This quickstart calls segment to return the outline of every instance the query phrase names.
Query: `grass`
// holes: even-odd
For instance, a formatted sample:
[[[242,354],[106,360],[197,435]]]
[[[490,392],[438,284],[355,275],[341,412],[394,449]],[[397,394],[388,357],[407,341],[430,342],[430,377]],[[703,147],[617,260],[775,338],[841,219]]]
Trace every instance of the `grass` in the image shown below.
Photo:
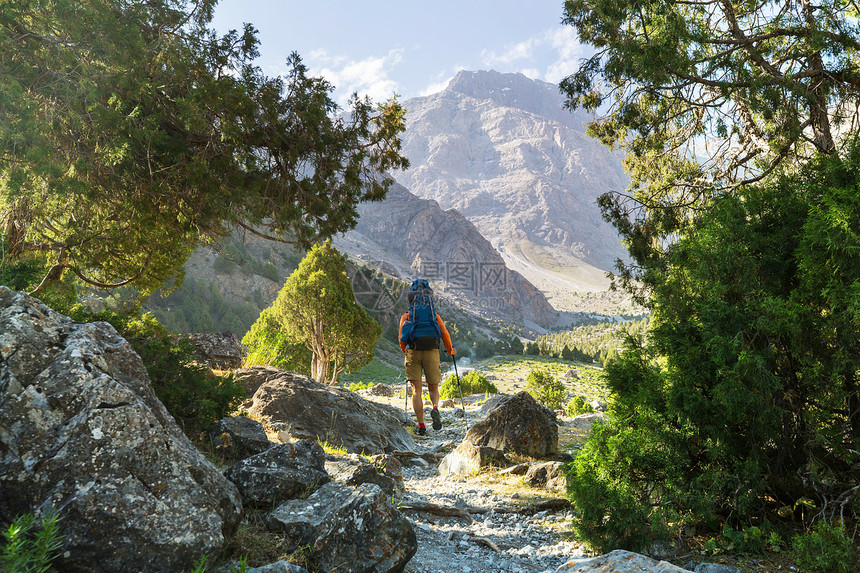
[[[367,366],[355,372],[339,376],[339,382],[346,387],[354,383],[360,383],[365,384],[370,383],[373,385],[380,383],[388,384],[399,383],[403,378],[403,370],[394,368],[375,357]]]
[[[499,358],[495,358],[477,367],[498,387],[500,392],[515,393],[525,389],[527,376],[531,370],[542,369],[561,380],[570,396],[581,395],[588,401],[595,399],[606,400],[607,396],[607,391],[603,382],[603,369],[596,365],[542,356],[512,355]],[[579,378],[565,378],[565,374],[570,370],[577,370]]]

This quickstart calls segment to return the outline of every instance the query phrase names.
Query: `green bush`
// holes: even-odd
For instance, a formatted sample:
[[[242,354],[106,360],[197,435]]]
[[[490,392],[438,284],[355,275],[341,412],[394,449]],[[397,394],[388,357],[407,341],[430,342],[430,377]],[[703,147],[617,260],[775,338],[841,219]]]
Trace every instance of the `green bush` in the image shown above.
[[[588,403],[585,400],[582,396],[576,396],[575,398],[568,402],[565,408],[565,415],[571,417],[593,412],[594,410],[592,406]]]
[[[852,545],[851,538],[847,536],[842,527],[836,524],[831,525],[822,519],[816,523],[811,532],[793,537],[792,546],[796,553],[796,564],[800,570],[805,571],[823,573],[847,573],[858,570],[858,556]]]
[[[60,519],[57,514],[50,512],[38,520],[31,514],[26,514],[19,517],[3,532],[5,542],[0,555],[0,570],[9,572],[22,573],[43,573],[49,570],[52,562],[63,543],[63,537],[60,532],[59,523]]]
[[[258,319],[242,339],[243,344],[250,350],[244,361],[245,366],[257,365],[266,366],[272,366],[310,376],[312,355],[310,350],[302,343],[292,341],[279,329],[273,317],[273,311],[271,307],[262,311]]]
[[[464,396],[472,394],[486,393],[497,394],[498,390],[483,374],[478,371],[474,370],[467,373],[459,379],[462,390]],[[440,399],[451,399],[460,397],[456,376],[452,373],[444,381],[440,389]]]
[[[372,387],[375,385],[373,382],[353,382],[348,386],[348,390],[355,392]]]
[[[529,372],[527,379],[526,391],[539,402],[551,409],[555,410],[559,409],[564,401],[566,390],[563,384],[548,372],[540,369],[536,369]]]

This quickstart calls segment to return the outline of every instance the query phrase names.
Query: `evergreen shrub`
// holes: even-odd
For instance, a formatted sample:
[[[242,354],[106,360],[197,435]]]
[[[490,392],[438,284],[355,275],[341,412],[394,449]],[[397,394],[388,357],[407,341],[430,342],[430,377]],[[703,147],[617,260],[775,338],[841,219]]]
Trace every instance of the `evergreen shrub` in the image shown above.
[[[462,389],[463,396],[482,393],[497,394],[498,390],[483,374],[476,370],[473,370],[463,375],[460,379],[460,385]],[[456,376],[453,373],[447,376],[440,389],[440,399],[452,399],[460,397],[460,389],[458,389]]]
[[[536,400],[554,411],[562,407],[566,394],[566,390],[562,382],[558,380],[547,371],[540,369],[531,370],[527,378],[527,382],[526,391]]]

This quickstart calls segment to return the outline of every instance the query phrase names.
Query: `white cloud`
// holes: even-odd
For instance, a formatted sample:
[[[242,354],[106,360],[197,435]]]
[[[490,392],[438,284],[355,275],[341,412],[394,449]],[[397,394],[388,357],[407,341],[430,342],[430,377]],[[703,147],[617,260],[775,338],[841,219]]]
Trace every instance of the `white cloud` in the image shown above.
[[[434,94],[440,92],[445,89],[454,77],[453,75],[452,75],[438,81],[432,82],[425,87],[419,94],[421,97],[426,96]]]
[[[360,97],[368,96],[375,102],[385,101],[397,93],[399,86],[398,82],[390,78],[391,71],[402,59],[404,50],[394,49],[380,57],[370,57],[360,60],[353,60],[345,56],[333,56],[321,50],[314,51],[307,57],[307,64],[312,75],[322,75],[335,87],[334,98],[340,106],[345,106],[352,93],[358,93]]]
[[[570,26],[554,28],[526,40],[505,46],[500,52],[488,49],[482,50],[481,57],[484,65],[502,71],[519,71],[530,78],[544,80],[555,84],[572,73],[579,67],[579,61],[590,50],[579,41],[574,28]]]
[[[580,42],[573,27],[569,26],[554,30],[545,34],[544,41],[551,47],[554,54],[554,60],[547,66],[544,78],[547,82],[557,83],[577,70],[579,66],[579,60],[588,54],[589,49]]]
[[[483,50],[481,56],[484,64],[490,67],[495,67],[501,65],[509,65],[519,60],[527,59],[531,59],[537,40],[535,39],[528,39],[528,40],[505,46],[504,50],[500,53],[490,50]]]

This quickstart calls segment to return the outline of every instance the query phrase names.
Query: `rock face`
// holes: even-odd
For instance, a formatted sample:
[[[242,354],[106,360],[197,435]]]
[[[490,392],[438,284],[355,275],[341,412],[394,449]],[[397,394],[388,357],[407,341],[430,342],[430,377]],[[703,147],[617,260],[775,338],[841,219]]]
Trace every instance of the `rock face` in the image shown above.
[[[509,462],[502,451],[488,446],[478,446],[465,439],[456,449],[442,459],[438,468],[441,475],[477,472],[482,468],[490,466],[499,466],[504,467]]]
[[[387,454],[376,456],[372,464],[356,453],[346,456],[326,455],[325,470],[334,482],[352,487],[356,487],[364,483],[372,483],[378,485],[387,495],[391,496],[402,493],[405,488],[404,480],[400,464],[396,457]]]
[[[261,453],[245,459],[232,466],[225,472],[225,476],[236,485],[246,506],[265,507],[273,507],[287,500],[311,493],[331,480],[325,468],[325,454],[322,448],[317,442],[310,440],[302,440],[294,443],[278,444]]]
[[[179,571],[190,569],[200,557],[217,552],[237,527],[243,510],[237,489],[195,449],[154,394],[142,362],[123,338],[107,323],[78,324],[58,314],[31,297],[0,287],[0,525],[4,526],[22,513],[40,514],[52,508],[59,513],[65,541],[54,566],[63,571]]]
[[[293,500],[286,502],[270,513],[266,523],[271,530],[282,532],[294,547],[310,546],[310,559],[313,569],[325,572],[344,571],[390,572],[401,571],[417,550],[417,540],[411,524],[405,516],[394,508],[389,496],[374,484],[363,484],[354,489],[335,483],[328,483],[305,500]]]
[[[414,449],[414,442],[404,427],[407,419],[403,411],[386,405],[373,403],[344,388],[323,385],[308,377],[282,370],[262,367],[243,368],[236,372],[237,380],[247,388],[256,388],[252,398],[243,405],[248,411],[267,425],[279,431],[284,438],[318,440],[345,449],[350,453],[378,454]]]
[[[566,477],[563,470],[565,465],[561,462],[547,462],[530,466],[526,474],[525,479],[532,487],[545,487],[549,489],[565,491],[566,487]]]
[[[528,392],[522,391],[506,400],[488,414],[486,419],[474,425],[467,433],[464,441],[468,441],[478,446],[486,446],[506,452],[513,452],[536,458],[545,458],[553,455],[557,452],[558,440],[558,426],[555,413],[539,404]]]
[[[195,333],[184,335],[183,338],[187,339],[193,347],[195,355],[200,362],[207,364],[210,368],[224,370],[240,368],[243,360],[247,353],[247,349],[233,333],[229,331],[219,333]]]
[[[240,459],[263,452],[275,445],[268,438],[263,427],[259,422],[245,416],[225,417],[209,429],[210,439],[217,449],[224,451],[230,457],[234,459]]]
[[[616,231],[603,220],[595,200],[604,191],[623,191],[628,181],[619,156],[585,134],[585,125],[591,118],[587,113],[566,111],[557,85],[530,79],[521,74],[502,74],[494,71],[460,72],[442,92],[404,101],[409,128],[403,137],[403,152],[410,162],[410,168],[396,175],[397,181],[421,198],[437,200],[442,209],[457,209],[511,262],[517,261],[554,272],[564,267],[590,265],[604,271],[613,270],[615,259],[626,257]]]
[[[353,233],[386,247],[387,251],[409,263],[410,267],[406,280],[419,276],[429,280],[434,291],[456,301],[461,307],[479,315],[522,324],[526,321],[544,327],[554,325],[558,314],[539,290],[521,275],[507,267],[502,257],[472,223],[456,211],[443,211],[435,201],[420,199],[400,185],[393,184],[383,202],[359,206],[360,219]]]
[[[687,570],[664,561],[657,561],[648,557],[627,551],[621,550],[617,550],[585,561],[570,562],[557,569],[557,573],[683,573]]]

